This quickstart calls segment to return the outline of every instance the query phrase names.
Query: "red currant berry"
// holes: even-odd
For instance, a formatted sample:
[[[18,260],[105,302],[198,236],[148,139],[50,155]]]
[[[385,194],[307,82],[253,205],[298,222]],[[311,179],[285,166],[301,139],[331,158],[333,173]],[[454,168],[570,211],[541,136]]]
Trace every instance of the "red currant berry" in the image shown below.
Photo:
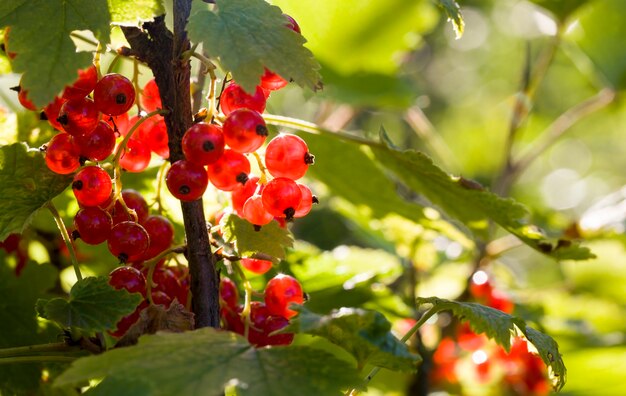
[[[37,111],[37,108],[34,104],[28,97],[28,91],[21,88],[19,88],[18,95],[18,100],[23,107],[29,110],[33,111]]]
[[[56,129],[60,131],[64,131],[63,126],[56,120],[59,116],[60,110],[65,102],[65,100],[58,96],[50,103],[44,108],[42,118],[43,118],[47,119],[51,126]]]
[[[155,257],[160,253],[168,249],[172,245],[174,238],[174,229],[172,223],[165,217],[158,215],[151,215],[141,223],[150,236],[150,245],[147,251],[143,254],[142,259],[147,260]]]
[[[87,133],[93,130],[98,123],[100,115],[93,101],[88,98],[82,98],[80,99],[68,100],[61,106],[57,120],[66,132],[75,136]]]
[[[220,107],[224,115],[228,115],[232,112],[238,109],[245,108],[261,113],[265,112],[266,102],[266,98],[262,88],[257,86],[254,94],[252,96],[244,91],[242,87],[232,81],[223,91],[220,97]]]
[[[80,150],[73,137],[66,133],[59,133],[53,137],[47,145],[45,156],[45,162],[49,169],[54,172],[60,174],[69,174],[75,172],[80,166]]]
[[[146,280],[142,272],[135,268],[130,266],[123,266],[115,269],[109,274],[109,284],[116,289],[124,289],[131,293],[141,293],[145,298],[146,294]]]
[[[105,114],[113,116],[119,115],[128,111],[133,105],[135,98],[135,91],[132,83],[128,78],[116,73],[104,75],[97,83],[94,90],[94,101],[99,111]]]
[[[112,182],[108,172],[97,166],[88,166],[79,171],[75,176],[72,185],[73,192],[79,204],[88,207],[98,206],[104,203],[109,199],[112,189]]]
[[[127,171],[133,173],[141,172],[147,168],[149,164],[151,156],[151,153],[148,147],[142,142],[134,138],[130,138],[127,143],[126,147],[120,159],[120,166]]]
[[[262,329],[265,336],[265,343],[258,346],[271,345],[275,346],[278,345],[290,345],[293,341],[294,337],[294,333],[285,333],[269,335],[274,332],[282,329],[286,327],[289,323],[288,319],[281,316],[270,315],[263,324]]]
[[[263,204],[261,195],[253,195],[248,199],[244,205],[243,210],[243,217],[249,222],[254,225],[259,227],[270,223],[274,218],[274,216],[268,212],[265,208]]]
[[[261,194],[263,186],[258,185],[259,178],[255,176],[250,176],[244,185],[237,188],[231,193],[232,202],[233,210],[241,217],[243,217],[243,208],[245,203],[250,197],[256,193]]]
[[[264,293],[265,303],[269,312],[273,315],[282,316],[286,318],[290,318],[297,315],[297,311],[292,310],[288,308],[290,303],[301,304],[304,302],[304,295],[300,283],[294,278],[288,275],[280,274],[270,280],[267,284]]]
[[[294,218],[300,218],[306,216],[310,212],[313,203],[318,203],[317,197],[313,196],[311,191],[306,185],[298,183],[298,187],[301,189],[302,197],[300,205],[294,214]]]
[[[288,84],[288,81],[284,79],[280,76],[272,72],[266,68],[264,73],[261,78],[260,86],[264,89],[270,91],[274,90],[278,90],[284,87]]]
[[[143,109],[147,112],[151,112],[157,109],[162,107],[162,104],[158,87],[154,78],[147,82],[143,88],[142,93],[140,98]]]
[[[314,156],[309,153],[306,143],[303,139],[295,135],[289,134],[280,134],[274,138],[268,143],[265,154],[265,163],[268,170],[274,177],[284,177],[296,180],[302,177],[308,169],[308,166],[314,163]]]
[[[148,249],[150,241],[149,236],[145,229],[140,224],[130,221],[125,221],[117,224],[113,226],[108,242],[108,248],[111,253],[121,261],[124,262],[130,257],[142,254]]]
[[[151,294],[153,303],[156,305],[162,305],[166,307],[164,308],[169,308],[172,302],[172,298],[164,292],[162,291],[156,290],[152,290]]]
[[[204,123],[197,123],[187,130],[182,139],[182,150],[187,160],[202,165],[208,165],[216,162],[222,155],[224,151],[224,136],[221,127],[216,125]]]
[[[223,191],[232,191],[247,182],[250,171],[250,162],[243,154],[229,149],[225,149],[223,154],[218,161],[207,166],[208,178],[215,187]]]
[[[193,201],[202,197],[208,185],[208,176],[203,166],[184,160],[174,162],[168,171],[165,178],[167,186],[172,195],[182,201]]]
[[[78,99],[84,98],[93,91],[97,83],[97,72],[96,67],[92,65],[92,66],[78,71],[78,79],[70,86],[66,86],[63,92],[62,97],[67,100]]]
[[[231,279],[227,277],[222,277],[220,281],[219,293],[220,301],[221,305],[224,305],[234,310],[237,306],[239,297],[237,287]]]
[[[262,201],[265,208],[271,215],[289,220],[293,218],[300,204],[302,197],[302,193],[296,182],[288,178],[280,177],[272,180],[266,185],[262,193]]]
[[[107,158],[114,150],[116,138],[114,130],[104,121],[100,121],[91,132],[81,135],[76,136],[76,142],[80,148],[81,155],[93,161],[101,161]]]
[[[136,132],[137,139],[147,145],[150,150],[166,160],[169,156],[169,152],[167,128],[163,117],[158,116],[159,120],[155,122],[148,121],[144,122]]]
[[[293,17],[290,16],[286,14],[283,14],[287,21],[285,25],[288,28],[299,34],[301,34],[301,30],[298,24]]]
[[[119,338],[123,336],[129,329],[133,325],[139,320],[141,311],[148,307],[148,302],[144,300],[131,314],[127,316],[122,318],[117,324],[116,330],[109,333],[114,337]]]
[[[108,239],[113,223],[110,215],[105,211],[97,207],[86,207],[77,212],[74,218],[73,223],[78,235],[86,244],[95,245],[102,243]]]
[[[137,222],[142,223],[149,217],[149,207],[146,201],[139,192],[131,189],[124,189],[121,194],[125,204],[128,209],[134,210],[137,217]],[[113,208],[112,213],[113,225],[124,221],[132,221],[134,220],[124,209],[120,202],[116,202]]]
[[[156,286],[153,290],[162,292],[169,297],[170,301],[176,299],[178,299],[180,303],[184,303],[187,301],[181,301],[180,297],[183,291],[180,283],[175,273],[170,268],[164,267],[160,267],[155,270],[153,276],[152,280]]]
[[[242,266],[248,270],[254,273],[259,274],[263,274],[269,271],[272,266],[272,262],[268,260],[257,259],[253,258],[243,258],[241,261]]]
[[[108,123],[113,129],[116,133],[117,137],[121,136],[125,136],[127,132],[130,128],[130,119],[128,112],[117,116],[105,116],[104,121]]]
[[[249,109],[241,108],[230,113],[224,122],[223,126],[223,130],[225,142],[232,150],[242,153],[250,153],[256,151],[264,143],[268,133],[265,121],[258,112]]]
[[[227,307],[222,307],[220,311],[223,323],[224,329],[234,332],[238,334],[243,335],[245,330],[245,325],[241,313],[243,310],[243,306],[240,305],[233,308]]]

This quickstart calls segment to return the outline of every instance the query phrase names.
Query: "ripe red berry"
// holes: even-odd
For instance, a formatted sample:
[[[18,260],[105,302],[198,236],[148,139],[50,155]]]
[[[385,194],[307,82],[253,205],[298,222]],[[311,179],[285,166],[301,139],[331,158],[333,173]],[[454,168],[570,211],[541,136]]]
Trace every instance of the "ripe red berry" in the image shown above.
[[[87,207],[79,210],[76,214],[73,221],[74,226],[78,234],[77,236],[87,244],[92,245],[97,245],[107,240],[110,234],[113,223],[110,215],[105,211],[97,207]]]
[[[149,217],[149,206],[141,194],[137,191],[130,189],[126,189],[121,192],[123,200],[127,207],[135,211],[137,218],[137,222],[142,223]],[[113,208],[112,213],[113,225],[124,221],[132,221],[134,219],[126,213],[121,203],[116,202]]]
[[[263,186],[258,185],[259,178],[255,176],[250,176],[244,185],[239,187],[232,191],[231,195],[232,201],[233,211],[241,217],[243,217],[243,208],[246,201],[255,193],[260,194],[262,191]]]
[[[187,160],[202,165],[208,165],[216,162],[222,155],[224,151],[224,135],[220,126],[201,122],[194,125],[187,130],[182,139],[182,150]]]
[[[157,268],[154,272],[152,280],[155,285],[154,291],[158,291],[167,295],[170,301],[176,299],[183,304],[187,302],[180,299],[184,292],[180,283],[174,271],[169,268],[161,266]]]
[[[225,149],[223,154],[218,161],[207,166],[207,171],[209,179],[215,187],[223,191],[232,191],[247,182],[250,171],[250,162],[243,154],[229,149]]]
[[[92,65],[92,66],[78,71],[78,78],[72,85],[66,86],[63,92],[62,97],[67,100],[83,98],[91,93],[94,89],[97,83],[97,72],[96,67]]]
[[[105,114],[113,116],[127,112],[133,105],[135,98],[135,91],[132,83],[128,78],[116,73],[104,75],[98,82],[94,90],[94,101],[99,111]]]
[[[272,315],[282,316],[286,318],[290,318],[296,315],[297,311],[292,310],[288,308],[290,303],[301,304],[304,302],[304,295],[300,283],[294,278],[288,275],[280,274],[270,280],[267,284],[264,293],[264,297],[267,308]]]
[[[252,224],[259,227],[270,223],[274,218],[274,216],[268,212],[265,208],[263,204],[261,195],[252,195],[246,202],[243,207],[243,218]]]
[[[162,104],[159,91],[155,79],[150,79],[144,86],[140,98],[141,104],[143,108],[146,112],[151,112],[157,109],[162,107]]]
[[[46,146],[45,159],[46,164],[51,171],[60,174],[69,174],[75,172],[80,166],[80,150],[75,141],[74,137],[66,133],[62,132],[54,136]]]
[[[274,138],[268,143],[265,154],[265,163],[268,170],[274,177],[284,177],[296,180],[302,177],[308,169],[309,165],[314,163],[314,156],[309,153],[307,145],[305,141],[296,135],[288,134],[280,134]]]
[[[277,74],[272,72],[266,68],[264,74],[262,75],[260,85],[263,89],[271,91],[280,89],[284,87],[288,84],[288,81],[283,78]]]
[[[294,215],[294,218],[300,218],[306,216],[310,212],[313,203],[318,203],[317,197],[313,196],[311,190],[307,186],[303,184],[297,183],[300,189],[302,194],[302,198],[299,206]]]
[[[85,134],[76,136],[76,142],[80,148],[81,155],[93,161],[101,161],[107,158],[114,150],[116,138],[114,130],[104,121],[99,121],[96,127],[92,131]]]
[[[242,153],[250,153],[255,151],[262,146],[265,140],[268,135],[268,131],[264,120],[258,112],[249,109],[241,108],[230,113],[224,122],[223,126],[223,130],[225,142],[232,150]]]
[[[142,142],[132,137],[128,141],[125,149],[120,159],[120,166],[128,172],[136,173],[141,172],[147,168],[149,164],[151,156],[151,153],[148,147]]]
[[[68,133],[75,136],[87,133],[93,130],[98,123],[100,115],[92,99],[86,98],[75,99],[66,101],[61,107],[58,116],[56,120],[60,123],[64,130]]]
[[[124,289],[131,293],[141,293],[145,298],[146,294],[146,280],[142,272],[135,268],[130,266],[123,266],[115,269],[109,274],[109,284],[116,289]]]
[[[245,108],[261,113],[265,112],[266,98],[262,88],[257,86],[254,94],[248,94],[242,87],[232,81],[223,91],[220,97],[220,107],[225,116],[238,109]]]
[[[284,333],[272,335],[269,335],[274,332],[282,329],[289,324],[289,320],[281,316],[274,315],[270,315],[262,325],[262,329],[265,336],[264,344],[260,344],[257,346],[272,345],[274,346],[279,345],[290,345],[293,341],[294,337],[294,333]]]
[[[286,14],[283,14],[286,20],[286,22],[285,26],[290,29],[299,34],[301,34],[301,30],[298,24],[293,17],[290,16]]]
[[[130,118],[128,112],[117,116],[107,116],[103,117],[104,121],[108,123],[113,129],[116,133],[117,137],[121,136],[125,136],[130,127]]]
[[[54,100],[45,107],[43,111],[43,115],[47,119],[51,126],[60,131],[64,131],[63,126],[56,120],[59,116],[60,110],[65,102],[63,98],[56,96]]]
[[[220,281],[219,295],[220,299],[220,305],[224,305],[234,310],[237,306],[239,297],[237,287],[231,279],[227,277],[222,277]]]
[[[272,180],[266,185],[262,193],[262,201],[265,208],[271,215],[280,218],[285,218],[289,220],[293,218],[300,204],[302,197],[302,193],[296,182],[288,178],[280,177]]]
[[[168,171],[165,178],[167,186],[172,195],[182,201],[193,201],[202,197],[208,185],[208,176],[203,166],[184,160],[174,162]]]
[[[151,215],[141,223],[150,236],[150,245],[147,251],[142,256],[142,260],[147,260],[155,257],[160,253],[168,249],[172,245],[174,238],[174,229],[172,223],[165,217],[158,215]]]
[[[237,307],[231,308],[227,306],[223,306],[220,310],[220,314],[222,319],[223,325],[225,329],[234,332],[238,334],[243,335],[245,330],[245,325],[241,313],[243,310],[243,305],[238,305]]]
[[[136,132],[137,140],[142,142],[153,152],[165,159],[169,158],[169,152],[167,128],[164,120],[162,116],[157,116],[158,120],[154,122],[150,120],[145,121]]]
[[[131,314],[122,318],[117,324],[116,330],[109,333],[114,337],[118,338],[123,336],[129,329],[133,325],[139,320],[141,311],[148,307],[148,303],[145,299]]]
[[[108,172],[97,166],[88,166],[79,171],[75,176],[72,185],[73,192],[79,204],[86,207],[101,205],[109,199],[112,189],[112,182]]]
[[[38,109],[37,108],[34,104],[28,97],[28,91],[24,89],[20,88],[19,87],[18,96],[18,100],[23,107],[27,109],[32,111],[36,111]]]
[[[145,229],[139,224],[131,221],[127,221],[116,224],[111,230],[111,233],[108,242],[108,248],[111,253],[121,261],[124,262],[130,257],[142,254],[148,249],[150,241],[149,236]]]
[[[253,258],[242,258],[241,263],[243,267],[252,272],[258,274],[263,274],[269,271],[272,266],[272,262],[268,260],[257,259]]]

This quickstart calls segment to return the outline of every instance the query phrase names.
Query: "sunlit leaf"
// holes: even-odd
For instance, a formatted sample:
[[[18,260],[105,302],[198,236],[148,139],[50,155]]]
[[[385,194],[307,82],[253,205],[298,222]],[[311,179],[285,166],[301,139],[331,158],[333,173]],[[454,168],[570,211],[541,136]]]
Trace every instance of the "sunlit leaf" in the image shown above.
[[[293,238],[286,228],[282,228],[275,220],[259,229],[250,223],[234,214],[226,214],[221,221],[223,236],[226,242],[234,243],[236,252],[242,257],[252,257],[259,254],[279,259],[285,258],[285,248],[293,246]]]

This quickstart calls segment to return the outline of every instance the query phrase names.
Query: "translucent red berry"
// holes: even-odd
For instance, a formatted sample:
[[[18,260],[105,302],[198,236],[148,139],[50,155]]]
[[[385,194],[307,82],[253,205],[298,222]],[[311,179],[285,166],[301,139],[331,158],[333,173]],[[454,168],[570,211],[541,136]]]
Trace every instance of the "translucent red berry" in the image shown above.
[[[127,208],[134,210],[137,217],[137,222],[142,223],[149,217],[149,207],[146,201],[138,191],[130,189],[124,189],[121,194]],[[124,209],[121,203],[119,201],[115,203],[112,212],[113,225],[123,221],[129,221],[134,220]]]
[[[263,145],[268,134],[266,123],[259,113],[253,110],[242,108],[229,114],[223,125],[223,130],[225,142],[232,150],[242,153],[248,153],[253,152]]]
[[[98,123],[100,115],[93,101],[88,98],[81,98],[66,101],[61,107],[57,119],[56,119],[66,132],[72,135],[78,135],[87,133],[94,129]]]
[[[143,109],[147,112],[151,112],[157,109],[162,107],[160,95],[155,79],[151,79],[144,85],[140,99]]]
[[[145,121],[136,132],[137,140],[139,140],[146,144],[150,151],[155,153],[164,159],[169,158],[169,152],[167,128],[164,120],[162,116],[158,116],[156,122],[149,120]]]
[[[75,176],[72,185],[73,192],[79,204],[86,207],[95,206],[99,206],[108,200],[111,194],[112,188],[112,182],[108,172],[97,166],[88,166],[80,170]]]
[[[254,195],[247,199],[243,207],[243,218],[252,224],[256,226],[262,226],[270,223],[275,217],[270,213],[267,210],[264,206],[261,195]]]
[[[264,293],[264,297],[267,308],[271,314],[290,318],[297,314],[297,312],[288,308],[291,303],[300,304],[304,303],[304,295],[300,283],[294,278],[288,275],[280,274],[270,280],[267,284]]]
[[[262,193],[262,201],[265,208],[271,215],[280,218],[285,218],[289,220],[293,218],[300,204],[302,197],[302,193],[297,184],[292,180],[284,177],[280,177],[272,180],[266,185]]]
[[[109,284],[116,289],[124,289],[131,293],[141,293],[145,298],[146,294],[146,280],[142,272],[135,268],[130,266],[123,266],[115,269],[109,274]]]
[[[264,89],[269,91],[281,89],[288,84],[288,81],[284,79],[280,76],[278,74],[274,73],[266,68],[264,73],[261,78],[260,86]]]
[[[118,338],[123,336],[129,329],[132,326],[139,320],[141,311],[148,307],[148,303],[145,299],[131,314],[124,317],[117,323],[117,326],[115,331],[110,332],[111,335]]]
[[[265,164],[269,172],[275,177],[284,177],[296,180],[302,177],[308,169],[309,165],[314,163],[314,156],[309,153],[307,144],[304,140],[296,135],[288,134],[280,134],[274,138],[268,143],[265,154]]]
[[[243,267],[252,272],[258,274],[264,274],[272,268],[272,262],[267,260],[258,259],[252,258],[242,258],[241,263]]]
[[[209,179],[215,187],[223,191],[232,191],[247,182],[250,171],[250,162],[243,154],[229,149],[225,149],[223,154],[218,161],[207,166],[207,171]]]
[[[133,105],[135,98],[135,92],[133,84],[128,78],[116,73],[104,75],[98,82],[94,90],[94,101],[99,111],[105,114],[113,116],[127,112]]]
[[[266,98],[262,88],[260,87],[256,87],[254,94],[248,94],[242,87],[232,81],[223,91],[220,97],[220,108],[225,115],[228,115],[234,111],[241,108],[246,108],[261,113],[265,112]]]
[[[221,305],[225,305],[233,309],[237,307],[239,297],[237,287],[231,279],[227,277],[221,277],[220,284],[219,293]]]
[[[147,145],[135,138],[130,138],[127,143],[126,147],[120,159],[120,164],[122,168],[129,172],[137,173],[143,171],[148,167],[151,157],[151,152]]]
[[[59,133],[52,138],[46,147],[45,158],[46,164],[51,171],[60,174],[69,174],[75,172],[80,166],[80,150],[73,137],[66,133]]]
[[[141,223],[142,225],[147,232],[150,238],[150,245],[147,251],[141,256],[144,261],[155,257],[160,253],[168,249],[172,245],[174,238],[174,229],[172,223],[165,217],[158,215],[151,215]]]
[[[97,72],[96,67],[92,65],[92,66],[78,71],[78,78],[72,85],[66,86],[63,92],[62,97],[67,100],[83,98],[91,93],[94,89],[97,83]]]
[[[243,208],[246,201],[255,193],[260,194],[262,191],[263,186],[258,185],[259,178],[255,176],[249,176],[249,177],[245,184],[240,186],[231,192],[232,203],[233,211],[243,218]]]
[[[104,121],[99,121],[96,127],[91,131],[85,134],[76,136],[76,142],[80,148],[80,152],[82,156],[93,161],[101,161],[107,158],[114,150],[116,138],[114,130]]]
[[[182,201],[193,201],[202,197],[208,185],[208,176],[203,166],[184,160],[179,160],[172,164],[165,177],[167,186],[172,195]]]
[[[142,254],[148,249],[150,241],[149,236],[145,229],[140,224],[130,221],[126,221],[117,224],[113,226],[107,245],[110,252],[121,261],[124,262],[130,257]]]
[[[43,111],[43,114],[50,124],[52,126],[57,130],[64,131],[63,126],[56,120],[59,116],[60,110],[64,103],[65,103],[65,99],[57,96],[54,100],[45,107]]]
[[[73,223],[80,239],[87,244],[92,245],[97,245],[107,240],[109,236],[113,224],[111,216],[105,211],[97,207],[87,207],[79,210],[74,217]]]
[[[298,24],[295,20],[294,18],[287,14],[283,14],[283,18],[284,16],[286,20],[286,22],[285,26],[290,29],[299,34],[301,34],[301,30]]]
[[[201,122],[193,125],[185,133],[182,139],[182,150],[187,160],[202,165],[206,165],[214,163],[221,157],[224,151],[224,135],[220,126]]]
[[[294,218],[300,218],[305,216],[309,213],[311,209],[313,204],[318,202],[317,197],[313,196],[311,191],[306,185],[298,183],[298,187],[300,188],[302,195],[301,201],[299,206],[294,215]]]
[[[19,88],[18,95],[18,100],[23,107],[27,109],[32,111],[36,111],[37,109],[33,102],[29,99],[27,90]]]

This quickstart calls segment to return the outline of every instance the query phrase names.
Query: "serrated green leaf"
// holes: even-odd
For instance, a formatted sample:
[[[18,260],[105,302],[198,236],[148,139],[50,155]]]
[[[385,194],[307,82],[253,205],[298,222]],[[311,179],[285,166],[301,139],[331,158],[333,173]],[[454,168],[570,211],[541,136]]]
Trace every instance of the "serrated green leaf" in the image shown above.
[[[10,50],[18,54],[12,62],[13,71],[23,73],[21,85],[29,91],[29,98],[37,105],[42,107],[51,101],[68,84],[72,83],[77,77],[77,70],[87,67],[92,63],[92,54],[84,52],[76,52],[76,47],[70,37],[70,32],[78,30],[91,30],[103,45],[109,42],[110,28],[110,15],[106,0],[13,0],[0,3],[0,27],[11,25],[10,40]]]
[[[57,341],[58,329],[49,327],[40,327],[34,307],[37,299],[48,296],[47,291],[54,287],[58,274],[56,269],[49,264],[41,265],[31,261],[27,263],[19,277],[15,275],[14,269],[8,265],[9,261],[2,250],[0,252],[0,348],[6,348],[53,342]],[[41,377],[41,364],[21,364],[19,365],[2,365],[0,372],[0,394],[35,394]]]
[[[123,289],[117,290],[108,284],[108,277],[89,277],[78,281],[71,289],[69,299],[59,298],[48,300],[41,300],[37,302],[37,308],[40,316],[58,323],[62,328],[76,328],[88,333],[100,332],[114,329],[118,321],[133,312],[142,299],[141,295],[137,293],[132,294]]]
[[[559,20],[564,21],[573,13],[579,8],[583,5],[589,2],[589,0],[532,0],[530,1],[552,12]]]
[[[57,175],[48,169],[41,153],[35,150],[27,151],[27,145],[17,143],[7,146],[0,147],[0,182],[3,187],[3,191],[0,195],[0,240],[4,240],[10,233],[21,232],[28,224],[35,212],[50,200],[59,194],[71,183],[72,177],[65,175]]]
[[[458,3],[454,0],[438,0],[439,5],[443,8],[449,20],[452,24],[455,32],[456,39],[462,38],[464,31],[465,24]]]
[[[299,315],[291,320],[290,325],[284,330],[287,332],[302,333],[324,337],[347,351],[357,360],[357,367],[363,367],[366,363],[393,370],[414,371],[421,360],[420,356],[409,352],[407,346],[390,333],[391,325],[380,312],[354,308],[343,308],[333,311],[327,315],[318,315],[300,305],[294,309],[299,311]]]
[[[111,15],[111,22],[115,24],[124,25],[138,25],[140,22],[150,20],[157,16],[165,13],[162,0],[108,0],[108,4]]]
[[[216,11],[200,10],[189,18],[188,31],[191,40],[202,44],[211,57],[217,57],[224,68],[232,73],[234,79],[248,92],[252,92],[259,83],[265,67],[287,79],[291,79],[301,86],[317,89],[320,83],[319,66],[308,49],[303,46],[306,41],[303,36],[294,32],[285,26],[285,20],[279,7],[270,5],[263,0],[216,0]]]
[[[475,303],[459,302],[432,297],[424,298],[418,297],[416,301],[418,310],[424,304],[433,304],[429,312],[434,313],[442,311],[449,311],[455,316],[462,320],[468,322],[473,332],[482,333],[493,339],[508,352],[511,345],[511,337],[521,333],[537,350],[542,359],[549,369],[549,373],[553,388],[558,391],[564,386],[566,379],[566,368],[559,352],[557,343],[550,337],[527,326],[524,320],[507,314],[499,310]]]
[[[254,349],[242,336],[210,328],[203,329],[179,334],[163,333],[141,337],[137,346],[111,350],[100,355],[79,359],[55,381],[55,385],[77,385],[89,379],[105,378],[95,389],[96,394],[129,394],[125,389],[131,379],[141,379],[141,386],[136,387],[141,395],[183,395],[212,396],[221,394],[227,384],[236,386],[239,394],[243,396],[255,395],[290,396],[296,391],[300,396],[339,395],[341,390],[359,385],[361,380],[358,373],[351,365],[321,350],[300,346],[292,346]],[[105,387],[107,392],[96,392],[99,387]]]
[[[387,145],[373,145],[369,145],[377,159],[412,190],[423,195],[431,202],[472,229],[478,236],[484,236],[490,219],[517,237],[531,247],[558,260],[585,260],[595,257],[588,248],[581,247],[578,243],[564,240],[552,241],[545,237],[540,229],[527,223],[529,214],[526,208],[511,198],[503,198],[487,190],[477,182],[448,174],[434,164],[428,156],[414,150],[397,150]],[[385,130],[381,129],[382,140],[387,141]]]
[[[232,213],[224,216],[220,223],[222,227],[224,240],[229,243],[234,243],[235,249],[240,257],[253,257],[258,254],[266,256],[270,256],[277,259],[283,259],[285,256],[285,248],[293,246],[293,237],[286,228],[280,227],[278,223],[274,221],[262,227],[257,232],[254,225]]]

